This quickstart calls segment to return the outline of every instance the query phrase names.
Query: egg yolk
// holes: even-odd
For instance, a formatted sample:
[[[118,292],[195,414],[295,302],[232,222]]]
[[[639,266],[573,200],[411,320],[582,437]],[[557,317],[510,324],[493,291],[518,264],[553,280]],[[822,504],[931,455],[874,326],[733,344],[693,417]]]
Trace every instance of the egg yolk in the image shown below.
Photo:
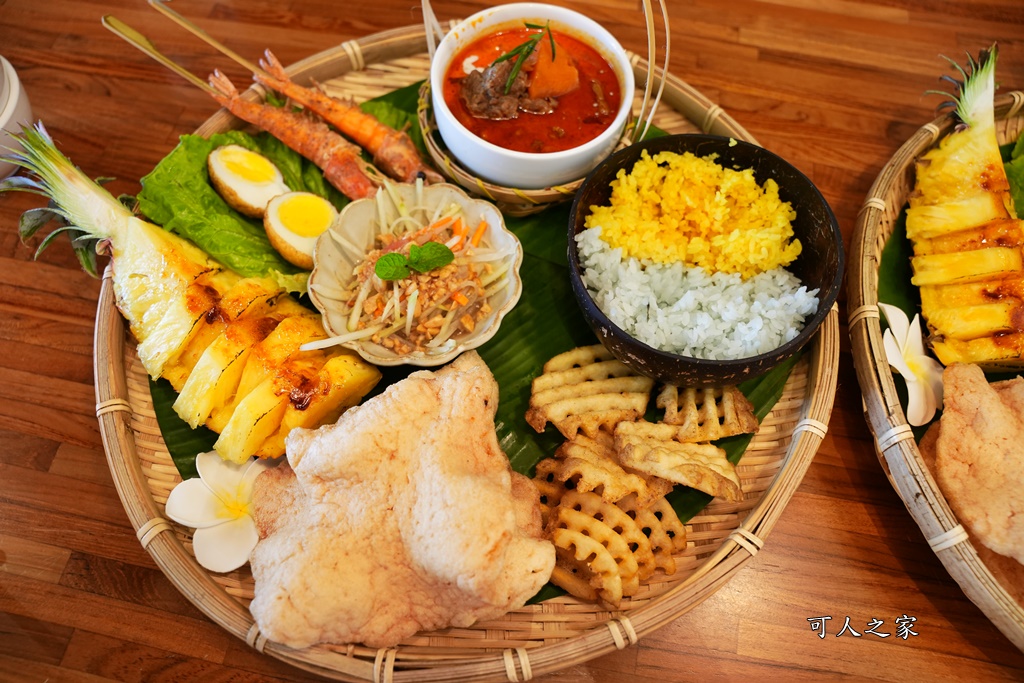
[[[306,194],[297,194],[281,203],[278,209],[278,215],[282,224],[292,232],[302,237],[314,237],[320,234],[329,227],[333,218],[332,206],[322,197]]]
[[[222,161],[229,172],[248,181],[262,183],[271,182],[276,176],[276,170],[272,163],[264,157],[249,150],[232,148],[223,150],[222,155]]]

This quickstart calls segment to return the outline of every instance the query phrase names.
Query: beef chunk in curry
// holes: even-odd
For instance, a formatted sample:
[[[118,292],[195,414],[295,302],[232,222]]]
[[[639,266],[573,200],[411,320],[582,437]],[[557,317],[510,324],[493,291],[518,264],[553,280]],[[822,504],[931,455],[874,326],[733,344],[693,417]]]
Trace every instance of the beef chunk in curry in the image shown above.
[[[520,110],[537,114],[548,114],[556,108],[557,100],[553,98],[529,98],[528,93],[529,75],[525,70],[518,72],[506,94],[506,85],[514,64],[510,59],[492,65],[482,71],[474,71],[466,75],[462,83],[461,96],[468,110],[473,117],[495,120],[516,119]]]

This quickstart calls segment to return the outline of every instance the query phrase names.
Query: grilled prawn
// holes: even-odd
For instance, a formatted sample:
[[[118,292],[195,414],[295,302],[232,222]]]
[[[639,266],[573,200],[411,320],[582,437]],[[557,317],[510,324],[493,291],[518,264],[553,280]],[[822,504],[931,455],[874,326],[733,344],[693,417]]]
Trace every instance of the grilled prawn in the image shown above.
[[[382,181],[378,171],[361,158],[361,149],[333,131],[324,123],[307,115],[282,108],[243,99],[229,79],[218,70],[209,77],[209,83],[218,92],[213,97],[234,115],[270,133],[290,148],[316,164],[323,172],[326,179],[347,197],[354,200],[374,195]]]
[[[115,300],[138,344],[136,352],[150,376],[166,378],[179,393],[173,409],[192,426],[205,424],[220,435],[213,448],[225,459],[241,463],[251,456],[274,457],[284,454],[284,437],[293,426],[314,427],[337,418],[344,409],[358,402],[380,378],[378,370],[347,351],[299,351],[299,345],[327,337],[319,318],[266,278],[245,278],[218,263],[193,244],[138,217],[76,167],[56,147],[41,123],[17,136],[23,151],[1,157],[33,173],[37,178],[15,176],[0,184],[0,191],[25,190],[51,198],[50,211],[70,224],[58,231],[70,231],[80,251],[84,242],[110,254]],[[23,236],[30,235],[45,223],[38,208],[23,220]]]
[[[387,174],[396,179],[406,182],[412,182],[421,177],[428,182],[443,182],[441,176],[423,161],[410,137],[405,133],[389,127],[370,114],[362,111],[354,102],[341,100],[330,96],[318,89],[305,88],[291,81],[281,64],[268,49],[260,63],[266,74],[256,74],[256,81],[282,94],[318,115],[373,155],[374,163]]]

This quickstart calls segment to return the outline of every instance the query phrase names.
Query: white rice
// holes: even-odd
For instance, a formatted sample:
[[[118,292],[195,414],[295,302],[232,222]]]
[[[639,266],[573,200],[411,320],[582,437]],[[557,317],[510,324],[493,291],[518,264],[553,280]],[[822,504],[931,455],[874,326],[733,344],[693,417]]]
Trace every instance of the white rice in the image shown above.
[[[691,357],[720,360],[746,358],[772,350],[796,337],[804,325],[804,320],[814,314],[818,307],[817,289],[808,291],[796,277],[781,267],[744,279],[738,274],[717,273],[709,275],[704,269],[683,267],[680,263],[665,265],[634,258],[622,259],[622,249],[612,249],[600,237],[600,226],[581,231],[576,238],[583,271],[582,280],[600,309],[617,325],[630,335],[657,349]]]

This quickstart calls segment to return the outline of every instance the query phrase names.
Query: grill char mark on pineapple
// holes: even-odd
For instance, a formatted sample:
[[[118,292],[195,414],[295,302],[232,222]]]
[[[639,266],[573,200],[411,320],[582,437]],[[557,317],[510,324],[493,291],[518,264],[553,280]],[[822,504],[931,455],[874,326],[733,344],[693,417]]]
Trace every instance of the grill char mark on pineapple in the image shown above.
[[[173,409],[193,427],[203,423],[221,435],[213,448],[225,459],[240,463],[252,456],[277,457],[285,452],[284,439],[292,429],[314,427],[336,419],[343,410],[359,402],[381,376],[379,371],[350,352],[338,349],[299,352],[300,344],[327,337],[319,318],[270,280],[243,277],[216,262],[194,244],[136,216],[61,154],[41,123],[14,136],[22,151],[2,156],[36,176],[30,183],[0,189],[30,191],[47,196],[78,242],[104,249],[112,258],[112,284],[117,304],[138,342],[137,353],[150,377],[165,377],[179,393]],[[283,385],[278,396],[276,383],[301,377],[316,385],[301,412],[288,403],[288,393],[295,385],[303,392],[307,384]],[[95,276],[95,260],[84,248],[75,249],[84,267]],[[290,366],[299,358],[310,369],[296,376]]]
[[[927,324],[931,347],[942,363],[973,362],[992,370],[1024,365],[1024,221],[1018,220],[1009,193],[1009,185],[999,150],[993,107],[997,50],[995,44],[962,67],[953,63],[962,80],[947,76],[942,79],[956,86],[953,102],[957,125],[917,162],[914,187],[907,216],[907,234],[913,245],[913,282],[920,287],[922,316]]]

